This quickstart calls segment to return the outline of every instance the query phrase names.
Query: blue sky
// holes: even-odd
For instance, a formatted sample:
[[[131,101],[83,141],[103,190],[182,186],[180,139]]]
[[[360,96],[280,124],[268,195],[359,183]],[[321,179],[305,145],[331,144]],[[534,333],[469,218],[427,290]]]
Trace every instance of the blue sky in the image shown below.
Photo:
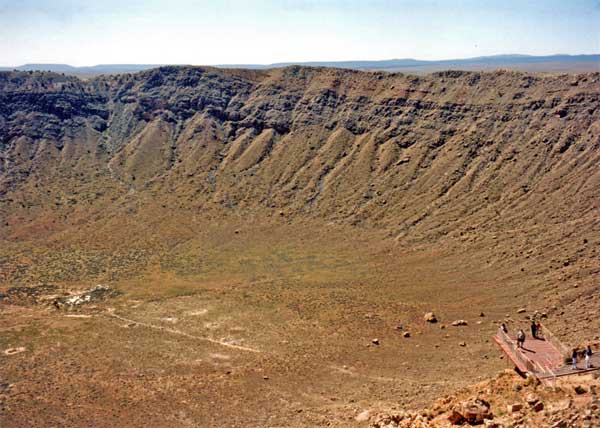
[[[510,53],[541,55],[559,53],[600,53],[600,0],[513,0],[447,0],[346,0],[264,0],[260,1],[244,0],[201,1],[181,0],[160,1],[156,0],[0,0],[0,65],[8,66],[26,63],[67,63],[73,65],[92,65],[101,63],[208,64],[408,58],[429,59],[446,59]]]

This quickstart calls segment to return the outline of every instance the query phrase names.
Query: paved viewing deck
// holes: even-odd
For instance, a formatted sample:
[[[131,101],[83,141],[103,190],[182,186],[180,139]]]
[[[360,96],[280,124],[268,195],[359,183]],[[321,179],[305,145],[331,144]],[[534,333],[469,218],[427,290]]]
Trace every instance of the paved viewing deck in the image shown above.
[[[554,337],[550,331],[545,327],[541,330],[544,332],[544,337],[540,339],[536,339],[529,337],[525,342],[522,348],[517,347],[516,334],[512,335],[499,330],[493,338],[499,346],[520,371],[531,374],[540,379],[552,378],[600,370],[600,354],[594,353],[591,358],[591,368],[585,369],[585,360],[582,358],[578,361],[576,369],[573,369],[572,364],[566,360],[566,357],[571,355],[568,349]]]

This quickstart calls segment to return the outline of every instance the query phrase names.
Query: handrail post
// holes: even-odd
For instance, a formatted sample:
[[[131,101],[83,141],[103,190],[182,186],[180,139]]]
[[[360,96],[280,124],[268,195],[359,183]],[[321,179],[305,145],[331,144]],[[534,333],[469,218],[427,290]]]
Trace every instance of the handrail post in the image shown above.
[[[566,346],[561,342],[545,324],[540,323],[541,326],[543,330],[543,333],[547,340],[561,353],[561,356],[564,356],[564,354],[568,354],[568,350]]]
[[[497,337],[511,349],[515,358],[525,367],[526,371],[530,372],[533,376],[537,377],[541,371],[537,368],[537,362],[533,361],[523,354],[519,349],[514,341],[503,331],[499,329],[497,335]]]

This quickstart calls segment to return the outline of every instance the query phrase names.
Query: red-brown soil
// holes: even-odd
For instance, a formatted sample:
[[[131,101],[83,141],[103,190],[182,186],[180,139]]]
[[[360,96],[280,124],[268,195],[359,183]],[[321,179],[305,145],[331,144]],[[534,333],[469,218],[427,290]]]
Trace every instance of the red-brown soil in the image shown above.
[[[131,75],[103,77],[85,81],[48,73],[0,73],[0,425],[8,427],[54,426],[259,427],[366,426],[354,416],[365,409],[416,409],[458,389],[493,376],[507,366],[490,338],[501,320],[515,328],[536,310],[548,316],[547,324],[570,346],[599,340],[600,190],[600,74],[541,76],[512,72],[446,72],[420,76],[299,67],[261,71],[169,67]],[[70,294],[91,289],[101,283],[117,292],[74,308],[62,303]],[[436,325],[425,322],[422,315],[432,309],[441,320]],[[467,319],[468,326],[450,326],[455,319]]]

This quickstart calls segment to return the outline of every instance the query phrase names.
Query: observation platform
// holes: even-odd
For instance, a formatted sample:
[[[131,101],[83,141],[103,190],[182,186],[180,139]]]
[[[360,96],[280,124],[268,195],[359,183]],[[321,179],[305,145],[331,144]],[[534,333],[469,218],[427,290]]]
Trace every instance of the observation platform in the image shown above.
[[[522,348],[517,347],[516,334],[512,335],[501,330],[493,338],[501,349],[521,372],[530,374],[541,380],[552,379],[559,377],[571,375],[577,375],[600,370],[600,352],[595,352],[591,358],[591,365],[589,369],[585,369],[585,360],[582,356],[578,361],[575,370],[569,361],[571,353],[546,327],[542,325],[543,338],[538,339],[529,337],[525,342]]]

